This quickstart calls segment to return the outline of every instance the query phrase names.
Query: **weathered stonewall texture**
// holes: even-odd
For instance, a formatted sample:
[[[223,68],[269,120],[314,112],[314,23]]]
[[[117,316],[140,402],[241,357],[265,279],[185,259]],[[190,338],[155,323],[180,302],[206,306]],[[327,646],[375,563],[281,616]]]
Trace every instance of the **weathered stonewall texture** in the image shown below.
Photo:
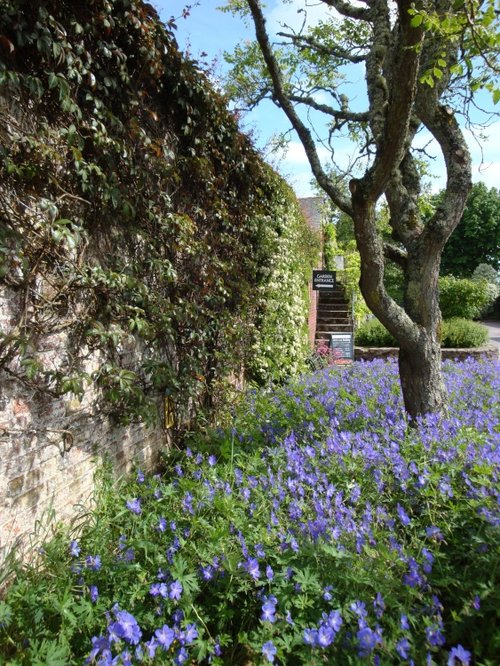
[[[156,465],[160,449],[166,445],[166,435],[161,426],[149,427],[138,424],[119,426],[103,411],[96,388],[90,385],[81,402],[70,393],[59,399],[21,384],[11,373],[0,372],[0,564],[10,547],[28,555],[29,536],[52,515],[53,519],[67,521],[73,513],[75,504],[88,503],[94,489],[94,474],[104,460],[109,460],[116,476],[130,470],[134,461],[147,470]],[[41,339],[37,356],[47,369],[57,367],[59,359],[64,356],[67,340],[63,334],[59,333]],[[16,299],[4,292],[0,297],[0,330],[8,333],[16,319],[13,315]],[[97,355],[88,354],[85,370],[90,373],[100,366]],[[134,365],[141,353],[137,348],[130,351],[130,366]]]

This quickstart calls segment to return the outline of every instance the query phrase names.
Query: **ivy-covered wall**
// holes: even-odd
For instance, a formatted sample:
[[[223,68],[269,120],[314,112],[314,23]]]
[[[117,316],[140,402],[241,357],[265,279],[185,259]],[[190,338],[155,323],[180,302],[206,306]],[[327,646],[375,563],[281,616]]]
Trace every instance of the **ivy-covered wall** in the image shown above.
[[[300,368],[305,354],[306,282],[316,246],[301,217],[293,193],[261,159],[203,73],[179,53],[171,27],[160,23],[152,6],[137,0],[3,0],[0,20],[0,360],[3,414],[0,418],[0,502],[10,510],[2,528],[17,534],[12,522],[18,498],[37,490],[21,508],[31,525],[53,494],[58,510],[69,468],[75,475],[78,459],[107,453],[125,468],[137,452],[149,466],[164,438],[164,405],[168,397],[168,424],[179,430],[201,414],[213,420],[222,406],[225,386],[230,378],[245,374],[256,380],[281,379]],[[63,502],[75,500],[71,492]]]

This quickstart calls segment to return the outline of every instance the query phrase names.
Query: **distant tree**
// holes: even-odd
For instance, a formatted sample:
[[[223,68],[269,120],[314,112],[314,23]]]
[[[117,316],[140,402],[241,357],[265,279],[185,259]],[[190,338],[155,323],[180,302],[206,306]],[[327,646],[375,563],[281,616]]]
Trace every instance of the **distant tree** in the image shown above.
[[[284,26],[275,42],[269,31],[260,0],[227,0],[231,10],[251,18],[255,27],[256,43],[240,46],[232,57],[231,92],[250,108],[267,97],[283,110],[302,143],[317,182],[333,203],[353,220],[356,241],[361,259],[360,289],[368,306],[400,344],[399,369],[405,406],[411,417],[445,409],[446,394],[441,372],[440,332],[441,318],[438,301],[438,278],[442,250],[462,215],[471,184],[470,154],[456,115],[481,87],[489,87],[497,99],[495,76],[499,69],[500,42],[494,0],[352,0],[321,0],[325,17],[312,27],[305,19],[300,29]],[[425,224],[418,206],[422,190],[418,165],[419,155],[412,148],[417,132],[423,128],[435,139],[442,153],[447,171],[447,188],[433,216]],[[347,174],[322,166],[317,141],[330,150],[335,161],[336,138],[348,136],[353,139],[357,150]],[[404,272],[404,301],[402,307],[389,295],[384,281],[386,260],[396,262]],[[357,68],[365,76],[366,102],[363,109],[358,92],[354,103],[345,68]],[[377,204],[385,196],[389,209],[393,243],[386,243],[377,226]],[[305,18],[311,5],[305,0],[300,10]]]
[[[475,183],[468,198],[463,214],[444,249],[441,261],[441,274],[452,274],[458,277],[470,277],[479,264],[488,264],[496,270],[500,270],[500,191],[495,188],[488,189],[484,183]]]

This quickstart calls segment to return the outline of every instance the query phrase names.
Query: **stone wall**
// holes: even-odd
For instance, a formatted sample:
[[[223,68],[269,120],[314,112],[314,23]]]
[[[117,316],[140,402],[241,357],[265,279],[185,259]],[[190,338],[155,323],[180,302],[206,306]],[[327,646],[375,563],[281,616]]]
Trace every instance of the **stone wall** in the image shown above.
[[[494,345],[487,345],[479,348],[461,349],[442,349],[442,359],[463,360],[470,357],[478,359],[481,358],[495,360],[500,359],[500,349]],[[398,348],[392,347],[382,348],[384,347],[355,347],[355,360],[364,361],[368,361],[380,358],[385,359],[398,357]]]
[[[157,427],[149,427],[139,424],[121,426],[104,410],[98,389],[90,383],[81,400],[70,393],[58,397],[36,385],[16,378],[16,362],[12,361],[0,375],[0,563],[10,548],[14,547],[22,554],[30,555],[27,549],[34,529],[48,523],[47,518],[66,521],[72,516],[74,504],[88,503],[94,488],[94,475],[106,459],[117,477],[130,470],[135,460],[144,469],[152,469],[157,463],[160,451],[167,443],[167,432],[163,428],[163,400],[158,396],[157,407],[160,413]],[[68,335],[60,332],[45,336],[39,342],[37,357],[46,368],[54,368],[68,353]],[[0,331],[7,336],[18,320],[15,311],[20,304],[14,293],[0,290]],[[98,354],[89,352],[85,357],[85,369],[91,376],[102,361]],[[144,349],[132,347],[128,352],[130,366],[139,361]]]

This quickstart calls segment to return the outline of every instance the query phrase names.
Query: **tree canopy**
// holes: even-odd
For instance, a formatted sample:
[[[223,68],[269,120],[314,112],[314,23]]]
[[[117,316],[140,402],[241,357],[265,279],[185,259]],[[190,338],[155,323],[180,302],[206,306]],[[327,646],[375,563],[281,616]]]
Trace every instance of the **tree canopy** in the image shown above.
[[[484,183],[477,183],[473,186],[461,219],[449,240],[443,252],[441,263],[441,273],[446,274],[452,274],[458,277],[470,277],[479,264],[487,264],[500,271],[500,191],[495,188],[488,189]]]

